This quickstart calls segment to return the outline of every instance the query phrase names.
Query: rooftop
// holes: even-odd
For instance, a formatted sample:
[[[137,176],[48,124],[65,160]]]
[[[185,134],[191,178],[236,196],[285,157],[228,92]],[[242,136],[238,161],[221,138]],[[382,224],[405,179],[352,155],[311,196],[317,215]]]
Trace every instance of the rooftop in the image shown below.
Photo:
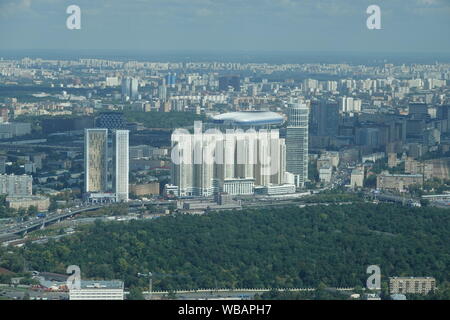
[[[105,281],[91,280],[87,281],[83,280],[81,282],[81,288],[84,289],[123,289],[124,285],[123,281],[115,280]]]
[[[284,122],[284,118],[279,114],[274,112],[266,111],[241,111],[237,112],[233,112],[221,114],[213,117],[213,123],[224,124],[249,125],[258,125],[281,124]]]

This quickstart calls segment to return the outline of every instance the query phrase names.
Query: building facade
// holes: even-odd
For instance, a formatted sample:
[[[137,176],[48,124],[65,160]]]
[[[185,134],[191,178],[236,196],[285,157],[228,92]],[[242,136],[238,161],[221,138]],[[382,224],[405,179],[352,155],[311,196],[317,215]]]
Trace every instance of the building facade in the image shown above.
[[[309,106],[303,102],[293,102],[288,105],[288,124],[286,134],[286,170],[289,172],[294,174],[296,187],[300,188],[304,186],[308,178],[308,135],[309,113]]]
[[[416,185],[423,186],[423,175],[419,174],[409,174],[411,175],[403,174],[390,174],[387,172],[383,172],[377,176],[377,189],[383,190],[386,189],[394,189],[399,191],[403,191],[412,185]]]
[[[435,278],[431,277],[389,277],[389,283],[390,293],[393,294],[428,294],[436,289],[436,282]]]
[[[6,194],[9,196],[32,196],[32,176],[28,175],[17,175],[11,174],[13,175],[0,174],[0,194]]]
[[[84,161],[85,165],[85,193],[97,193],[106,192],[108,188],[108,129],[85,129]]]
[[[114,162],[115,172],[113,176],[114,184],[114,189],[116,196],[116,202],[127,202],[129,193],[129,130],[116,130],[114,133]]]
[[[251,127],[245,131],[240,128],[222,131],[216,128],[203,132],[201,127],[195,129],[193,134],[186,131],[175,131],[172,135],[172,184],[178,187],[178,196],[210,196],[218,192],[226,192],[235,195],[244,195],[251,194],[254,186],[280,185],[284,183],[286,167],[286,151],[285,140],[280,138],[278,129],[256,129]],[[271,121],[262,117],[271,116],[267,114],[250,115],[243,114],[243,118],[247,117],[248,123],[255,121]],[[241,115],[232,115],[227,121],[237,118]]]
[[[124,300],[124,283],[121,281],[81,281],[80,287],[76,289],[69,289],[69,300]]]

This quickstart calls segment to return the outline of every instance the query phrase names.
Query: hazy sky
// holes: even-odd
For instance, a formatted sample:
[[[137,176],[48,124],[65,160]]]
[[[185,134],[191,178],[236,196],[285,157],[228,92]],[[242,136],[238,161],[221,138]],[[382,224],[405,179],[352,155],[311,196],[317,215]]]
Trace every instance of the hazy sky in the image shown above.
[[[165,50],[252,51],[333,51],[394,52],[437,52],[450,53],[450,0],[232,0],[0,0],[0,49],[81,49],[134,50],[157,51]],[[382,30],[368,30],[366,26],[366,8],[372,4],[380,5],[382,15]],[[67,30],[66,25],[66,8],[73,3],[81,7],[81,30]]]

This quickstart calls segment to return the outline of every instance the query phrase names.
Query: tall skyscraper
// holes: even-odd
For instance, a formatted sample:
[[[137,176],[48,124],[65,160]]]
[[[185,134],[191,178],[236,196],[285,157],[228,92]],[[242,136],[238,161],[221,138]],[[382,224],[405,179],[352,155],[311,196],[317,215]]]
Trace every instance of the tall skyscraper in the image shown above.
[[[308,178],[308,133],[309,111],[309,107],[307,103],[298,101],[292,101],[288,106],[288,124],[286,134],[286,170],[294,175],[295,183],[296,187],[303,187]]]
[[[85,193],[97,193],[106,192],[108,188],[107,182],[108,164],[108,129],[85,129],[85,150],[84,154],[85,164]]]
[[[130,96],[131,100],[135,100],[138,99],[139,91],[138,93],[139,84],[138,79],[133,78],[131,79],[130,88]]]
[[[113,176],[114,182],[114,189],[116,196],[116,202],[124,202],[128,201],[129,187],[129,130],[116,130],[114,133],[114,162],[113,160],[115,171]]]
[[[131,78],[129,77],[123,77],[122,80],[121,84],[122,94],[123,97],[130,97],[131,95],[131,89],[130,91],[131,85]]]
[[[310,121],[310,126],[309,130],[312,135],[323,136],[329,136],[333,137],[338,135],[339,115],[339,104],[334,101],[315,101],[311,102]]]
[[[92,199],[96,201],[111,201],[124,202],[128,201],[129,183],[129,130],[112,130],[112,159],[109,153],[109,138],[108,129],[85,129],[85,193]],[[108,164],[112,160],[112,165]]]
[[[165,80],[167,85],[170,86],[174,86],[176,84],[177,74],[175,73],[170,73],[166,75]]]
[[[138,80],[135,78],[129,77],[125,77],[123,78],[122,79],[122,86],[121,84],[122,90],[122,95],[124,98],[128,97],[132,100],[136,100],[137,99],[139,94],[138,90],[139,84]]]

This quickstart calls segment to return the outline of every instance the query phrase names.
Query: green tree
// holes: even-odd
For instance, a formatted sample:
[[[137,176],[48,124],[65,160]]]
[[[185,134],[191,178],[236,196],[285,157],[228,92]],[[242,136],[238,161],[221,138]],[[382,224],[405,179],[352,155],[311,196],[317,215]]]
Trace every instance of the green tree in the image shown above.
[[[145,298],[142,293],[142,290],[140,288],[136,287],[131,287],[130,290],[130,292],[128,296],[128,300],[145,300]]]

